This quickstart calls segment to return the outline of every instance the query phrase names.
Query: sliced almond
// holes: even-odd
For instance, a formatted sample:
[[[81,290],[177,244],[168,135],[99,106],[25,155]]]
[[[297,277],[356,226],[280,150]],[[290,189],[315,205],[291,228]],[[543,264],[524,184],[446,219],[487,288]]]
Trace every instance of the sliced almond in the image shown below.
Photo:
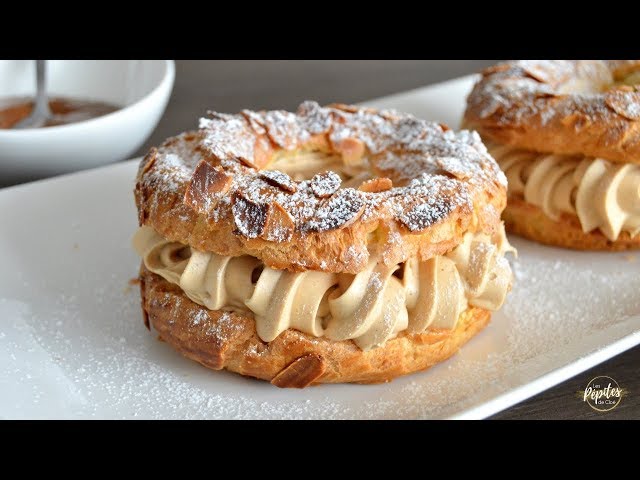
[[[224,113],[218,112],[211,110],[207,110],[206,113],[209,118],[217,120],[228,121],[233,120],[234,116],[233,114]]]
[[[442,171],[440,173],[451,177],[460,180],[465,180],[471,177],[471,173],[466,165],[457,158],[450,156],[444,156],[436,158],[436,162]]]
[[[509,64],[501,63],[503,64],[498,64],[488,67],[481,72],[484,76],[504,71],[508,70],[511,68]]]
[[[322,108],[317,102],[311,101],[304,101],[298,108],[297,113],[300,118],[301,126],[312,135],[320,136],[329,130],[333,121],[332,117],[331,110],[327,108]]]
[[[308,134],[301,127],[296,115],[293,113],[281,110],[274,110],[263,113],[264,122],[263,125],[270,140],[274,144],[285,150],[293,150]]]
[[[548,83],[550,79],[550,73],[541,66],[533,64],[527,64],[525,65],[521,65],[522,70],[530,77],[537,81],[541,83]]]
[[[384,177],[371,179],[365,181],[359,186],[358,190],[365,192],[373,193],[377,193],[389,190],[394,186],[391,179]]]
[[[330,198],[326,200],[317,210],[313,218],[306,222],[302,228],[306,230],[319,232],[345,228],[354,223],[364,212],[365,204],[362,193],[352,188],[346,188],[340,190]]]
[[[251,160],[241,157],[239,158],[241,162],[248,166],[259,170],[265,167],[271,160],[272,153],[273,151],[270,142],[266,136],[260,136],[255,139],[253,153],[253,157]]]
[[[241,193],[237,192],[234,196],[232,210],[236,227],[236,233],[244,236],[248,238],[258,238],[264,233],[268,215],[269,205],[254,202],[246,197]]]
[[[358,111],[359,109],[360,108],[354,105],[350,105],[341,103],[332,103],[326,107],[331,108],[347,112],[354,113]]]
[[[196,167],[189,184],[186,189],[183,201],[186,205],[191,207],[199,212],[206,211],[214,205],[221,196],[228,192],[232,183],[232,178],[226,174],[220,166],[213,166],[203,159]]]
[[[277,202],[273,202],[268,209],[266,222],[263,233],[260,237],[269,241],[280,242],[285,242],[290,240],[295,229],[295,222],[291,215]]]
[[[141,174],[144,174],[150,170],[153,166],[154,165],[158,155],[158,151],[154,146],[148,153],[145,157],[144,161],[145,161],[144,167],[143,168]]]
[[[249,123],[254,132],[258,135],[262,135],[266,133],[263,123],[263,119],[259,113],[254,111],[244,109],[241,113]]]
[[[271,185],[279,188],[287,192],[291,193],[295,193],[297,190],[297,185],[295,181],[293,181],[289,175],[283,172],[276,170],[264,170],[259,173],[261,178]]]
[[[473,100],[478,104],[480,111],[478,112],[478,116],[483,119],[491,116],[497,112],[503,107],[503,103],[499,97],[494,96],[489,98],[483,98],[480,100]]]
[[[295,359],[291,364],[281,371],[272,379],[271,383],[276,386],[282,388],[303,388],[309,385],[322,376],[326,369],[326,365],[322,357],[317,354],[311,353]]]
[[[422,232],[433,225],[443,221],[450,213],[454,207],[453,202],[445,201],[434,198],[430,199],[426,198],[421,202],[404,209],[401,214],[397,215],[396,219],[412,233]]]
[[[608,93],[605,100],[606,104],[618,114],[630,120],[640,120],[640,93],[624,91],[618,89]]]
[[[310,182],[310,187],[316,197],[323,198],[327,198],[334,194],[340,187],[342,181],[339,175],[332,171],[325,171],[325,172],[314,175]]]

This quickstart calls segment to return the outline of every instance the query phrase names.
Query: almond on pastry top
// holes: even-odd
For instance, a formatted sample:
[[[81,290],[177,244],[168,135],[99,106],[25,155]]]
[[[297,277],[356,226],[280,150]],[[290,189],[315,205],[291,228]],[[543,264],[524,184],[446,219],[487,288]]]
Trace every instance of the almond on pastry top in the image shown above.
[[[486,140],[538,152],[603,158],[611,162],[640,164],[640,60],[522,60],[499,64],[485,69],[469,96],[463,122],[465,127],[477,130]]]
[[[183,133],[148,153],[139,170],[135,193],[140,223],[151,226],[167,238],[222,255],[250,254],[274,268],[296,270],[314,269],[335,272],[356,273],[365,267],[371,255],[379,255],[382,261],[391,265],[416,255],[426,259],[448,251],[459,242],[466,231],[495,230],[506,201],[506,179],[476,133],[465,131],[456,133],[439,124],[396,112],[341,105],[321,107],[314,102],[304,102],[295,113],[281,111],[251,112],[246,110],[237,115],[212,113],[201,121],[200,131]]]

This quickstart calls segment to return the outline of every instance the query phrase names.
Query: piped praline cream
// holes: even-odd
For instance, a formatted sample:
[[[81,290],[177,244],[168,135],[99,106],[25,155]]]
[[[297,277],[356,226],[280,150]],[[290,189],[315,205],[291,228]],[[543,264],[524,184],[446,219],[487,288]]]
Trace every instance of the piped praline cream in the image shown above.
[[[615,241],[623,231],[629,233],[632,237],[640,233],[640,165],[613,163],[603,159],[538,153],[501,145],[491,145],[489,150],[507,176],[509,195],[521,195],[525,201],[541,208],[548,217],[557,221],[563,213],[577,216],[585,234],[598,228],[610,241]]]
[[[293,272],[271,269],[252,256],[229,257],[195,250],[183,244],[166,240],[150,227],[143,226],[137,232],[132,243],[148,270],[179,286],[191,300],[211,310],[228,310],[251,311],[255,317],[257,334],[265,342],[273,341],[284,329],[293,328],[316,337],[326,337],[333,340],[353,340],[361,349],[366,350],[382,345],[400,332],[419,333],[429,329],[454,329],[461,313],[470,305],[495,311],[502,305],[511,286],[512,274],[504,253],[516,251],[508,244],[502,224],[494,235],[467,233],[456,248],[444,256],[437,256],[422,262],[412,258],[400,265],[386,265],[372,260],[363,271],[355,275],[315,271]]]

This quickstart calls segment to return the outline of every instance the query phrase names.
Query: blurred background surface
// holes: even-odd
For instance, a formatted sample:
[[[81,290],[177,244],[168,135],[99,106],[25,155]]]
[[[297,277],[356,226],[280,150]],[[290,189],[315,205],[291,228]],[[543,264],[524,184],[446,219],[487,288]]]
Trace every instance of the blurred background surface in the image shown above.
[[[244,108],[257,109],[294,109],[304,100],[311,99],[323,104],[335,102],[353,103],[423,86],[476,72],[498,60],[393,60],[289,61],[245,60],[207,61],[177,60],[176,65],[176,78],[173,93],[163,118],[147,143],[137,153],[142,156],[149,147],[161,143],[165,138],[186,130],[197,128],[198,118],[209,109],[225,112],[237,112]]]

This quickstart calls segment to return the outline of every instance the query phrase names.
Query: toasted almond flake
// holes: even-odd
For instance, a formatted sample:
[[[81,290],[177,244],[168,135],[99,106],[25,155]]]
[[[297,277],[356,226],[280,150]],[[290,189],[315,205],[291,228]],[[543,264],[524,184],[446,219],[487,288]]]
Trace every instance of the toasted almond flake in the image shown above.
[[[263,238],[269,241],[280,242],[285,242],[290,240],[295,229],[295,222],[289,213],[278,203],[274,202],[270,206],[267,212],[267,217],[262,237]]]
[[[140,174],[144,174],[150,170],[153,166],[154,165],[157,158],[158,152],[157,148],[153,147],[152,147],[148,154],[146,155],[145,160],[145,164]]]
[[[521,62],[520,65],[524,72],[531,77],[536,80],[542,83],[548,83],[550,80],[550,76],[548,72],[544,67],[545,66],[535,63]]]
[[[196,167],[185,192],[183,203],[187,205],[199,212],[205,212],[214,206],[221,197],[228,192],[232,184],[232,180],[220,166],[213,166],[204,159]]]
[[[271,185],[279,188],[287,192],[292,193],[297,192],[297,184],[293,181],[289,175],[285,173],[278,170],[263,170],[259,174],[261,178]]]
[[[241,114],[246,118],[254,132],[258,135],[262,135],[266,133],[266,131],[262,122],[263,121],[259,114],[253,111],[244,109],[246,110],[242,110]]]
[[[263,234],[266,224],[269,209],[269,205],[254,202],[248,199],[240,193],[236,193],[234,196],[232,210],[237,231],[242,235],[248,238],[255,238],[259,237]]]
[[[365,203],[361,193],[352,188],[346,188],[338,191],[317,209],[315,217],[305,224],[305,228],[310,231],[315,231],[319,232],[337,229],[346,228],[358,219],[364,211]]]
[[[430,198],[434,218],[443,210],[442,204],[451,204],[451,209],[463,208],[484,189],[495,189],[495,184],[505,184],[504,176],[475,133],[444,131],[442,126],[403,113],[350,107],[345,109],[321,107],[314,102],[305,102],[293,117],[281,113],[255,112],[257,116],[245,112],[241,115],[212,114],[202,121],[202,129],[197,132],[184,134],[169,141],[160,149],[153,168],[140,179],[139,196],[149,191],[150,212],[170,194],[184,194],[201,160],[220,167],[231,180],[229,188],[224,195],[206,195],[202,202],[209,223],[235,222],[237,234],[252,238],[288,239],[289,233],[272,234],[268,229],[269,215],[278,215],[283,212],[269,210],[277,203],[296,226],[294,230],[302,234],[347,228],[360,218],[367,222],[388,217],[390,211],[397,222],[413,231],[421,229],[428,212],[420,211],[421,215],[408,215],[409,211],[425,198]],[[334,178],[336,184],[327,189],[324,181],[306,180],[290,184],[288,179],[262,170],[273,158],[274,146],[266,134],[258,135],[260,125],[293,142],[296,148],[306,149],[309,142],[326,149],[347,139],[356,138],[367,151],[367,162],[374,174],[392,181],[392,188],[375,192],[359,191],[352,188],[341,188],[336,174]],[[461,161],[459,165],[452,160],[438,161],[447,157]],[[186,217],[193,213],[184,205]],[[234,141],[233,145],[225,145],[223,140]],[[310,134],[324,130],[322,135]],[[376,182],[363,188],[373,188]],[[446,170],[453,173],[441,174]]]
[[[317,174],[311,179],[310,187],[314,194],[316,196],[320,198],[327,198],[334,194],[340,187],[341,183],[341,179],[339,175],[332,171],[325,171],[325,172]]]
[[[606,97],[606,104],[618,114],[630,120],[640,120],[640,93],[625,91],[618,89],[619,90],[611,91]]]
[[[623,105],[618,106],[608,105],[605,100],[609,93],[601,91],[613,81],[611,70],[611,61],[547,60],[526,60],[509,62],[484,70],[482,80],[477,83],[468,98],[467,117],[490,118],[499,125],[520,125],[532,119],[539,119],[543,127],[555,119],[559,119],[578,114],[584,119],[577,124],[596,121],[609,122],[613,120],[616,112],[623,116],[634,115],[633,111],[629,112]],[[619,102],[613,99],[614,104]]]
[[[303,388],[309,385],[322,376],[326,369],[326,365],[321,355],[311,353],[300,357],[295,360],[272,379],[271,383],[276,386],[282,388]]]

